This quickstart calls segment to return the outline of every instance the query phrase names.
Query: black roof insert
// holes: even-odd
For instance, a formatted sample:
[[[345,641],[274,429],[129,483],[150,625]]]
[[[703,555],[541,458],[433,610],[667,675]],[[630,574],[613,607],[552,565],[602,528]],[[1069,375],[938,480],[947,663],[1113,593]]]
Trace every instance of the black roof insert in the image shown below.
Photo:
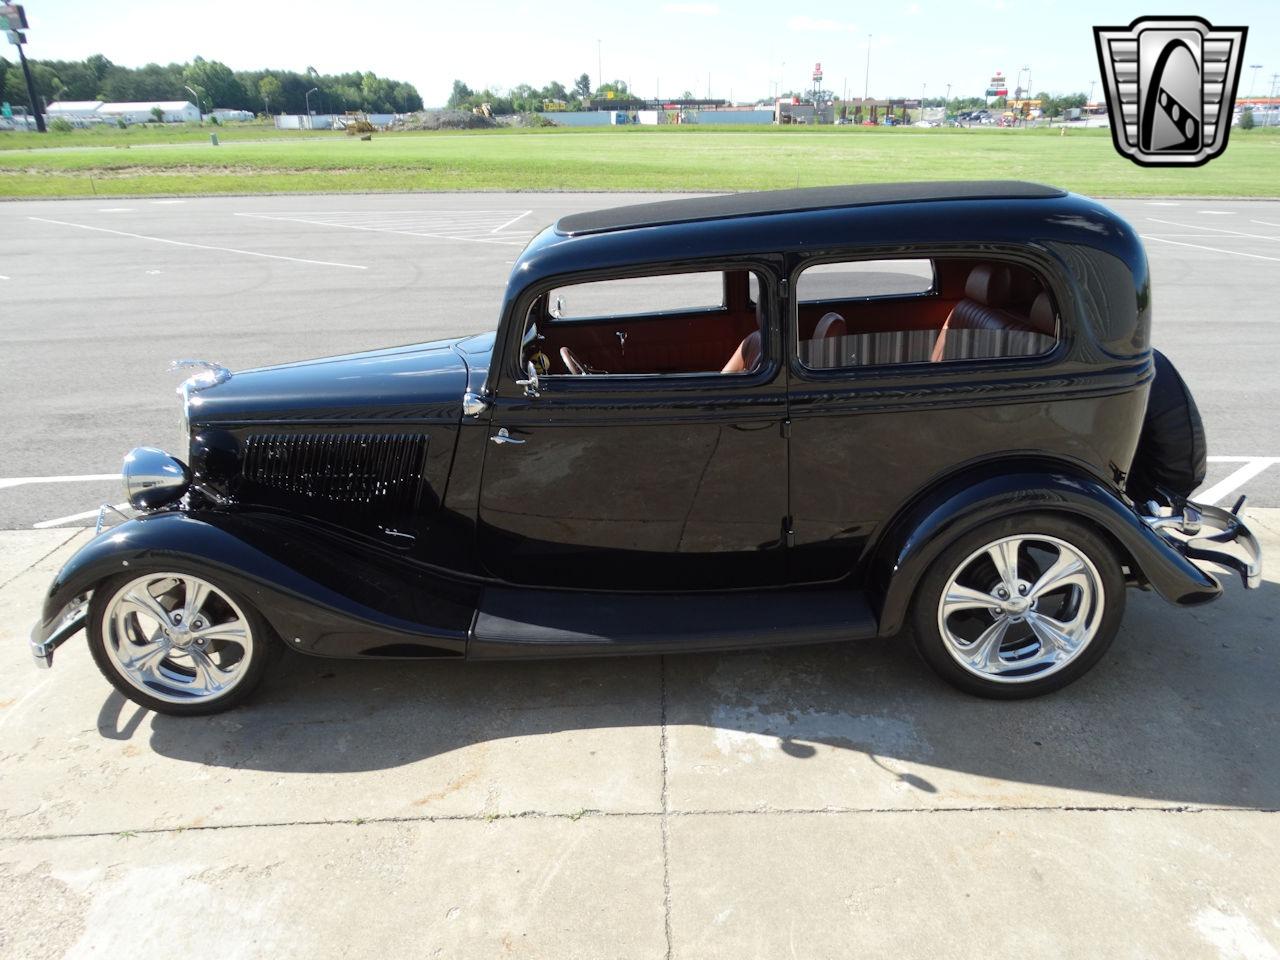
[[[557,222],[556,231],[564,235],[581,235],[668,224],[859,206],[953,200],[996,199],[1047,199],[1064,197],[1066,192],[1058,188],[1030,182],[991,180],[987,181],[933,181],[847,185],[719,195],[700,198],[659,201],[568,215]]]

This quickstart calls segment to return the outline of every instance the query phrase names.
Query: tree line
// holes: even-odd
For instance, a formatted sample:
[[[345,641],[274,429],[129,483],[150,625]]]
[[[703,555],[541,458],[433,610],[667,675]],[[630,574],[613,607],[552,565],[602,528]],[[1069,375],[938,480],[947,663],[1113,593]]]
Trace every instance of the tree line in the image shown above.
[[[152,64],[137,68],[119,66],[99,53],[82,61],[29,60],[37,95],[45,105],[58,100],[113,101],[120,102],[192,100],[188,85],[197,93],[203,112],[218,108],[246,110],[256,113],[306,113],[307,91],[318,88],[310,97],[310,107],[317,112],[336,113],[359,110],[376,113],[405,112],[422,109],[422,100],[413,84],[380,77],[373,73],[322,74],[312,66],[301,72],[289,70],[262,70],[234,71],[221,62],[197,56],[188,63]],[[27,103],[27,92],[20,65],[0,58],[0,99],[19,105]]]
[[[511,114],[543,111],[550,104],[553,109],[584,110],[584,101],[594,98],[604,99],[611,92],[617,99],[626,99],[633,96],[626,83],[619,80],[602,84],[593,89],[589,74],[583,73],[568,87],[558,81],[552,81],[540,89],[524,82],[506,90],[486,88],[475,91],[461,80],[454,80],[451,93],[446,105],[450,109],[468,110],[487,103],[494,114]]]

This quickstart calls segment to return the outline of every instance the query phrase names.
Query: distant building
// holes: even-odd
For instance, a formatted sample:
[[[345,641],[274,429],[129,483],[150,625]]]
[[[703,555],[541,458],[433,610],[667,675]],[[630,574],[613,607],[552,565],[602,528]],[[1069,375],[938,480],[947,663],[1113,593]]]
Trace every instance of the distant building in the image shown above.
[[[202,118],[199,109],[189,101],[155,101],[153,102],[128,102],[104,103],[99,107],[98,115],[114,120],[122,119],[128,124],[149,122],[156,119],[153,111],[158,108],[162,113],[161,123],[199,122]]]
[[[239,109],[227,108],[214,108],[209,114],[220,122],[233,121],[250,121],[255,118],[255,114],[251,111]]]
[[[74,123],[123,121],[128,124],[152,122],[156,119],[152,109],[159,108],[163,115],[162,123],[200,122],[201,118],[200,110],[188,101],[123,102],[81,101],[59,101],[47,105],[46,114],[50,119],[61,118]]]

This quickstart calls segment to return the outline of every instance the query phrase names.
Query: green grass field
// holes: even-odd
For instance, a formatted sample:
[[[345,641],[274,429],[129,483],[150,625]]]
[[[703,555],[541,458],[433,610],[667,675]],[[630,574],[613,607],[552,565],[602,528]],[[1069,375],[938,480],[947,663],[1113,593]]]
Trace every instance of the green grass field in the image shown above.
[[[1204,167],[1189,169],[1144,169],[1117,155],[1105,130],[1050,130],[719,127],[543,129],[378,134],[368,143],[340,134],[266,129],[260,125],[242,126],[109,129],[57,134],[0,134],[0,197],[41,197],[318,192],[501,190],[635,190],[702,191],[760,189],[898,180],[1012,178],[1044,181],[1096,196],[1178,195],[1280,197],[1280,130],[1233,131],[1226,154]],[[218,132],[221,146],[209,145],[210,132]]]

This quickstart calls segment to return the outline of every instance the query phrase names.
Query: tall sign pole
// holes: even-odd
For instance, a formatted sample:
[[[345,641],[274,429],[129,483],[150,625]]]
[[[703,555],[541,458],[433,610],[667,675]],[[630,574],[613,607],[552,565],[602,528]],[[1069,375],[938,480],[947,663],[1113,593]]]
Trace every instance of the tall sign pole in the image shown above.
[[[26,85],[31,112],[35,119],[38,132],[45,133],[46,129],[43,112],[38,104],[33,80],[23,47],[27,39],[21,31],[28,28],[23,6],[12,4],[2,4],[0,8],[0,18],[6,31],[9,42],[17,47],[20,61]]]

